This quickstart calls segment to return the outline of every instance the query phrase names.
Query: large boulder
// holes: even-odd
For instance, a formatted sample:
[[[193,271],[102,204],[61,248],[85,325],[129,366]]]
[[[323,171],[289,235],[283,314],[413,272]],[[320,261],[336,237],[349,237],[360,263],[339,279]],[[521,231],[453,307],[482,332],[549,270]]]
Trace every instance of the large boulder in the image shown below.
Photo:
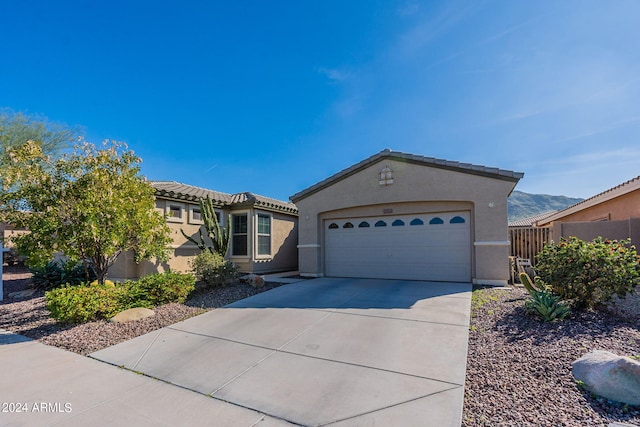
[[[124,323],[149,317],[154,315],[155,313],[153,310],[145,308],[140,307],[138,308],[132,308],[121,312],[115,315],[110,321],[116,323]]]
[[[640,362],[627,357],[617,355],[607,351],[597,350],[585,355],[572,363],[572,373],[577,380],[582,381],[586,389],[598,395],[613,401],[617,401],[631,405],[640,405]]]

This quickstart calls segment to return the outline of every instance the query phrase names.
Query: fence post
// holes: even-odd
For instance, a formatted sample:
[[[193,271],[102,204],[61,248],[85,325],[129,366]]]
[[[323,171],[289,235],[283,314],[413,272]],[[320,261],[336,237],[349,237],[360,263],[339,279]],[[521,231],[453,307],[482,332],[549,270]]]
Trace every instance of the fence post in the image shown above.
[[[4,248],[2,243],[0,240],[0,258],[2,258],[2,261],[0,261],[0,301],[3,301],[3,292],[4,294],[3,287],[3,277],[2,279],[3,274],[3,270],[4,252],[9,250],[8,248]]]

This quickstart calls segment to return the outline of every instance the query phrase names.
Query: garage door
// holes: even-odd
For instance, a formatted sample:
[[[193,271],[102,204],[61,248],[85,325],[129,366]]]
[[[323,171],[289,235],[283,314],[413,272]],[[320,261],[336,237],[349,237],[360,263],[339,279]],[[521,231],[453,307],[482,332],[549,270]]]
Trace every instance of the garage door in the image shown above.
[[[326,220],[324,224],[325,240],[325,255],[326,275],[336,277],[378,278],[467,282],[471,279],[470,234],[470,212],[448,212],[446,213]]]

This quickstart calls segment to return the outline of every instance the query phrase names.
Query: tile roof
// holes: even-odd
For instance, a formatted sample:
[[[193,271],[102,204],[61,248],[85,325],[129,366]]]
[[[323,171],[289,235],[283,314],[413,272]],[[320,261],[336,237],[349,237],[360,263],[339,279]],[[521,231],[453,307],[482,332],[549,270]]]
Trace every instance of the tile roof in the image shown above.
[[[297,214],[297,207],[292,203],[261,196],[248,192],[233,194],[224,193],[173,181],[151,181],[150,184],[155,188],[155,192],[157,196],[179,200],[198,202],[200,198],[204,198],[208,196],[212,199],[214,206],[221,207],[248,206],[255,206],[263,209],[274,210],[292,214]]]
[[[584,200],[537,221],[537,225],[545,225],[564,217],[610,200],[640,189],[640,176],[636,177]]]
[[[550,211],[545,212],[532,216],[509,222],[508,225],[510,227],[529,227],[533,226],[536,222],[545,218],[559,211],[556,210]]]
[[[416,155],[386,149],[360,162],[349,167],[314,185],[291,196],[290,199],[295,202],[329,186],[334,183],[355,173],[367,167],[372,164],[384,159],[396,160],[438,168],[483,176],[516,182],[524,176],[524,173],[472,164]]]

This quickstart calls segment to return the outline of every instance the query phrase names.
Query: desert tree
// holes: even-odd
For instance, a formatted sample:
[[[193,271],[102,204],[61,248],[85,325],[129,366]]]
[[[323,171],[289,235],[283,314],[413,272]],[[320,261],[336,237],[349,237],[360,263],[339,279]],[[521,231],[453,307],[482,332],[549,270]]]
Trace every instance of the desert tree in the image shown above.
[[[163,216],[155,210],[154,189],[140,174],[140,159],[122,143],[106,141],[101,148],[87,142],[77,143],[73,150],[54,158],[44,152],[42,142],[31,140],[20,145],[8,147],[6,154],[7,161],[2,170],[2,182],[3,190],[0,194],[0,220],[28,229],[29,233],[12,237],[18,252],[28,257],[27,263],[31,266],[40,266],[51,260],[56,253],[61,253],[70,259],[83,262],[86,270],[94,268],[100,282],[104,282],[108,270],[123,251],[133,251],[136,261],[154,258],[165,261],[168,257],[167,248],[170,242],[169,231]]]

